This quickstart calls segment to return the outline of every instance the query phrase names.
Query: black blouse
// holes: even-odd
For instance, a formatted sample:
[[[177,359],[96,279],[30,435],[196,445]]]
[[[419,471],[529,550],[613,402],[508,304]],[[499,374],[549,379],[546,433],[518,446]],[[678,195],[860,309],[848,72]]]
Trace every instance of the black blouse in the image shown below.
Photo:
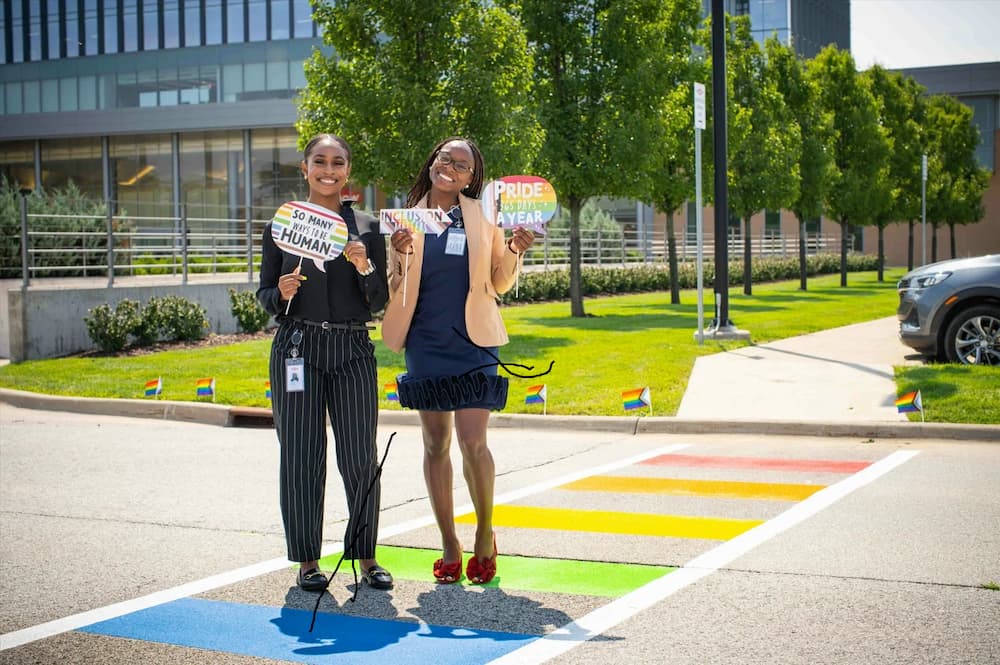
[[[293,300],[287,316],[319,322],[344,323],[371,321],[372,314],[384,309],[388,299],[385,240],[380,233],[377,219],[365,213],[355,212],[348,202],[344,202],[341,213],[351,229],[351,216],[375,270],[370,276],[362,276],[345,256],[324,263],[325,273],[320,271],[311,259],[302,259],[301,274],[306,276]],[[263,231],[262,244],[263,250],[257,298],[266,311],[279,318],[285,316],[286,301],[282,301],[277,281],[281,275],[291,273],[299,263],[299,257],[285,252],[274,243],[270,222]]]

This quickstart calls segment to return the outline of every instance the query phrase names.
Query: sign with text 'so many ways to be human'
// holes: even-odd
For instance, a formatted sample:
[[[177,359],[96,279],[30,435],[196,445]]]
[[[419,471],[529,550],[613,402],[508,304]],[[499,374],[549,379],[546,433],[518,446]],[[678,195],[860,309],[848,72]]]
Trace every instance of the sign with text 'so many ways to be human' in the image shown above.
[[[290,201],[282,205],[273,217],[271,231],[274,242],[281,249],[293,255],[312,260],[319,270],[324,272],[324,261],[336,259],[343,251],[349,237],[347,225],[339,214],[319,205],[298,201]]]

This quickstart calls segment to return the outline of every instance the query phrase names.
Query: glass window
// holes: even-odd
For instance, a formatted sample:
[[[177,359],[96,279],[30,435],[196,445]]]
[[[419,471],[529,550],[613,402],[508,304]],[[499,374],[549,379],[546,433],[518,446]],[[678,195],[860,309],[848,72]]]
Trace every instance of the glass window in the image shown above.
[[[199,0],[185,0],[184,10],[185,22],[185,40],[184,42],[185,46],[197,46],[202,44],[201,25],[199,6]]]
[[[46,188],[62,187],[72,182],[86,195],[98,199],[103,199],[103,186],[100,138],[90,138],[45,140],[41,142],[42,185]]]
[[[64,111],[78,111],[77,81],[76,77],[65,77],[59,79],[59,110]]]
[[[82,39],[84,52],[87,55],[94,55],[99,53],[99,18],[97,8],[97,0],[85,0],[84,27],[84,39]]]
[[[243,91],[243,65],[224,65],[222,68],[222,89],[223,97],[222,101],[227,102],[236,102],[241,98]]]
[[[189,218],[223,218],[238,219],[243,216],[244,207],[243,148],[242,131],[218,131],[214,132],[198,132],[182,134],[180,142],[180,166],[182,195]],[[197,222],[192,222],[192,229],[196,228]]]
[[[290,77],[290,89],[297,90],[304,89],[307,85],[304,70],[304,61],[300,60],[295,60],[289,63]]]
[[[41,86],[39,81],[24,81],[22,90],[23,94],[23,113],[36,113],[41,112]]]
[[[255,210],[254,217],[261,219],[270,219],[275,209],[288,200],[302,200],[307,194],[299,169],[301,156],[297,149],[298,134],[293,128],[255,130],[251,131],[251,144],[252,202]]]
[[[780,211],[770,210],[766,210],[765,213],[764,238],[773,238],[781,236],[780,219]]]
[[[772,29],[788,28],[786,0],[762,0],[763,22],[761,25],[755,27],[766,29],[769,34]]]
[[[103,10],[104,32],[104,53],[117,53],[119,48],[118,39],[118,12],[117,3],[105,0]]]
[[[158,105],[158,97],[157,74],[156,70],[145,70],[139,72],[137,78],[137,85],[139,104],[140,107],[152,107]]]
[[[249,0],[248,10],[249,26],[249,41],[264,41],[268,39],[267,32],[267,9],[265,0]]]
[[[7,64],[6,55],[6,35],[7,27],[5,15],[3,11],[0,11],[0,63]],[[0,95],[0,103],[2,103],[2,95]]]
[[[59,52],[60,40],[59,31],[60,25],[59,0],[47,0],[47,25],[45,29],[47,32],[47,53],[43,53],[43,58],[48,59],[56,59],[60,57],[60,50]]]
[[[244,65],[244,92],[253,92],[262,91],[266,89],[265,63],[248,63]]]
[[[0,176],[4,177],[11,183],[17,186],[22,186],[33,189],[35,188],[34,150],[34,141],[15,141],[13,142],[0,142]]]
[[[171,138],[168,134],[139,136],[112,136],[109,142],[112,198],[117,202],[117,212],[137,216],[163,217],[167,219],[172,231],[173,201],[172,158]],[[162,224],[154,221],[138,221],[138,231],[164,231]]]
[[[271,0],[270,10],[271,12],[271,32],[270,39],[274,40],[281,39],[288,39],[290,35],[290,13],[289,0]]]
[[[289,90],[288,64],[286,61],[266,62],[267,90]]]
[[[42,112],[54,112],[59,111],[59,81],[55,79],[42,80]]]
[[[156,3],[145,3],[143,10],[143,46],[144,50],[156,50],[160,48],[159,37],[159,14]]]
[[[24,43],[20,36],[22,33],[23,18],[22,13],[22,3],[18,2],[11,2],[11,24],[12,46],[12,61],[16,63],[24,61],[24,54],[23,49]]]
[[[227,43],[237,43],[245,41],[244,18],[244,0],[227,0]]]
[[[205,35],[204,44],[222,44],[222,8],[221,4],[222,0],[207,0],[205,8]]]
[[[138,96],[139,92],[136,81],[136,72],[120,72],[117,76],[117,81],[115,87],[115,108],[129,108],[139,106],[139,100]]]
[[[164,0],[163,18],[164,48],[176,48],[180,46],[180,9],[178,4],[179,0]]]
[[[137,8],[134,2],[124,4],[122,17],[124,41],[121,49],[125,52],[134,52],[138,50],[139,41],[138,30],[138,19]]]
[[[294,32],[293,37],[298,38],[308,38],[313,36],[312,9],[309,0],[293,0],[293,20]]]
[[[11,114],[19,114],[23,112],[21,82],[7,82],[4,87],[4,92],[6,113]]]
[[[41,24],[41,7],[34,4],[36,3],[29,3],[29,9],[31,12],[29,20],[29,43],[30,49],[29,58],[32,62],[42,60],[41,37],[43,27]]]
[[[95,110],[97,107],[97,80],[95,76],[81,76],[78,81],[79,87],[79,110]]]
[[[100,77],[97,90],[98,98],[98,108],[103,109],[114,108],[116,104],[116,87],[114,74],[105,74]]]
[[[66,57],[78,57],[81,51],[83,39],[79,31],[79,18],[78,4],[75,2],[67,2],[65,6],[66,10],[64,22],[66,30]]]

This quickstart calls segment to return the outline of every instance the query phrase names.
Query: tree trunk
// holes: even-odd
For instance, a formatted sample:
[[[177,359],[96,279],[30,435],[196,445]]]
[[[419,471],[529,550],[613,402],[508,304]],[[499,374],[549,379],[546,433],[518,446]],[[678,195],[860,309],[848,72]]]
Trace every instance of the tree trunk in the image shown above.
[[[807,267],[806,244],[806,224],[803,218],[799,217],[799,252],[800,274],[800,290],[807,291]]]
[[[570,285],[571,317],[586,317],[583,305],[582,294],[580,232],[580,213],[584,202],[579,198],[570,195],[569,199],[570,215]]]
[[[950,242],[951,258],[954,259],[956,258],[956,242],[955,225],[953,222],[949,222],[950,236]]]
[[[908,243],[907,266],[908,271],[912,271],[914,267],[914,234],[915,222],[911,219],[908,223]]]
[[[932,247],[931,262],[936,263],[938,259],[937,258],[938,241],[937,232],[937,227],[934,225],[932,225]]]
[[[840,287],[847,287],[847,264],[848,242],[850,228],[850,224],[845,218],[838,222],[841,228],[840,275]]]
[[[747,216],[744,220],[744,241],[743,290],[745,295],[752,295],[752,248],[751,225],[751,217]]]
[[[880,224],[878,226],[878,251],[877,282],[884,282],[885,247],[884,246],[884,226]]]
[[[671,300],[671,304],[676,305],[680,304],[678,266],[676,240],[674,229],[674,217],[672,209],[667,213],[666,226],[666,235],[668,247],[668,260]]]

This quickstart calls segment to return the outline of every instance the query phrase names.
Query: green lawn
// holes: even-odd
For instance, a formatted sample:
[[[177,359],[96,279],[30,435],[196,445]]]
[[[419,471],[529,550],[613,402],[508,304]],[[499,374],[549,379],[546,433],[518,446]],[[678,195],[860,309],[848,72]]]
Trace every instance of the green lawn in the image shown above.
[[[500,350],[503,361],[534,366],[538,372],[554,361],[553,372],[539,379],[512,379],[506,413],[541,413],[542,406],[522,404],[526,387],[538,383],[547,384],[549,414],[622,415],[621,390],[649,386],[655,416],[675,415],[696,357],[745,345],[741,342],[707,342],[700,347],[694,339],[697,317],[695,292],[684,291],[681,305],[669,306],[669,295],[664,292],[586,299],[587,318],[571,318],[567,302],[536,304],[504,308],[504,316],[512,341]],[[141,398],[144,382],[163,376],[163,399],[194,401],[194,383],[200,377],[215,377],[218,403],[268,407],[264,392],[270,339],[228,345],[162,352],[142,356],[67,358],[27,362],[0,368],[0,386],[44,393],[100,397]],[[730,291],[730,316],[739,327],[750,330],[755,344],[893,315],[896,304],[895,282],[903,271],[894,270],[879,284],[874,273],[850,273],[847,288],[839,288],[839,275],[810,278],[808,292],[798,291],[798,280],[755,286],[753,297]],[[900,390],[912,385],[922,388],[930,419],[952,422],[1000,422],[1000,408],[990,404],[989,390],[973,390],[976,386],[996,383],[994,368],[953,368],[924,367],[931,378],[901,373]],[[402,354],[394,354],[379,343],[375,332],[380,384],[389,383],[404,370]],[[984,395],[976,404],[971,420],[963,405],[945,410],[947,400],[975,393]],[[711,318],[712,296],[708,294],[706,318]],[[380,406],[390,410],[399,406],[383,399]],[[960,388],[932,388],[932,382]],[[1000,402],[993,387],[993,405]],[[985,371],[960,373],[964,369]]]

